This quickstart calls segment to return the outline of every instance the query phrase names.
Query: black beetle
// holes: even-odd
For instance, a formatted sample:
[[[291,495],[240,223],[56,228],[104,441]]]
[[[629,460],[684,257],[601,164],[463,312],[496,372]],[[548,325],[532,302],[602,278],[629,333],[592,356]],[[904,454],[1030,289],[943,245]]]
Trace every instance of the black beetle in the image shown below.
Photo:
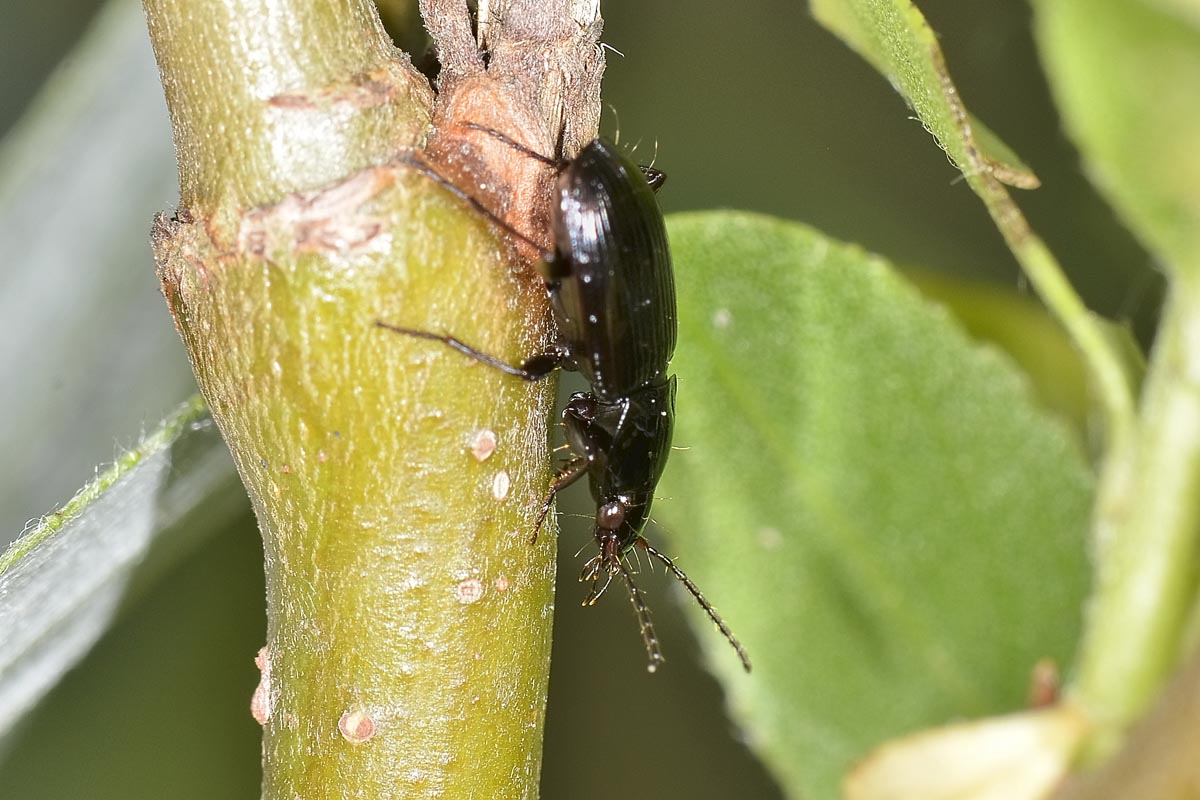
[[[573,394],[561,416],[572,458],[559,469],[541,508],[534,539],[558,492],[587,474],[597,509],[593,534],[601,551],[586,563],[580,578],[593,583],[584,605],[594,604],[618,574],[627,585],[648,654],[651,673],[664,661],[643,594],[637,587],[624,558],[635,546],[662,563],[689,591],[735,649],[747,672],[751,667],[746,651],[698,588],[672,560],[649,544],[642,534],[671,447],[676,380],[666,372],[676,344],[677,326],[673,272],[664,221],[654,193],[665,183],[665,174],[650,167],[638,167],[603,139],[594,139],[573,159],[551,159],[492,129],[469,125],[558,171],[551,220],[555,251],[543,253],[537,269],[545,280],[558,332],[558,342],[514,367],[453,337],[376,322],[379,327],[402,334],[439,341],[480,362],[532,382],[560,367],[582,373],[592,390]],[[479,211],[501,229],[540,250],[539,246],[415,156],[407,161]]]

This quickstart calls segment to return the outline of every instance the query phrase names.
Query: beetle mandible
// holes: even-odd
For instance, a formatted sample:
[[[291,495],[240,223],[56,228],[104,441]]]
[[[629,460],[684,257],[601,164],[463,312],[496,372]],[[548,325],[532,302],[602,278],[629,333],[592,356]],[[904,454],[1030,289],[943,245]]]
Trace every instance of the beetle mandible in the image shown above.
[[[580,372],[591,384],[591,391],[574,393],[561,414],[571,458],[558,471],[541,506],[534,541],[557,493],[586,475],[597,507],[593,533],[600,552],[585,564],[580,579],[592,581],[584,605],[593,605],[618,575],[627,586],[653,673],[664,660],[645,599],[624,559],[635,546],[663,564],[685,586],[735,650],[747,672],[751,661],[736,637],[687,575],[643,537],[655,490],[670,451],[677,380],[666,372],[676,344],[677,324],[673,273],[664,220],[655,196],[667,176],[654,168],[637,166],[602,138],[591,141],[572,159],[551,159],[491,128],[468,124],[526,155],[555,168],[557,175],[550,219],[555,250],[543,253],[537,269],[546,284],[559,339],[549,348],[514,366],[450,336],[377,322],[377,326],[401,334],[438,341],[482,363],[529,381],[543,379],[559,367]],[[540,251],[540,247],[413,154],[407,161],[471,206],[502,230]]]

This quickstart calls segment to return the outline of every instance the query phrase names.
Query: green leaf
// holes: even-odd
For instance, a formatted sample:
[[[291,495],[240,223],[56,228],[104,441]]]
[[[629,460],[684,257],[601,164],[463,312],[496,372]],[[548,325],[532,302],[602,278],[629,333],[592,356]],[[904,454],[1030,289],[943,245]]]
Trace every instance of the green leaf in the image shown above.
[[[680,306],[679,393],[676,444],[690,449],[674,454],[661,494],[678,499],[656,507],[678,537],[684,565],[745,643],[756,669],[746,677],[720,637],[706,629],[703,641],[747,736],[793,796],[832,797],[843,772],[871,746],[900,733],[950,720],[1021,708],[1034,663],[1048,657],[1063,665],[1074,649],[1088,573],[1084,544],[1093,479],[1074,438],[1032,402],[1028,383],[1005,356],[971,342],[946,312],[924,300],[882,260],[801,226],[745,213],[673,215],[669,226],[677,265]]]
[[[1086,0],[1039,0],[1035,5],[1038,41],[1045,67],[1065,121],[1097,185],[1150,249],[1171,268],[1195,274],[1200,271],[1200,112],[1200,16],[1194,1],[1097,3]]]
[[[1025,189],[1037,188],[1039,181],[999,138],[968,112],[951,78],[936,37],[912,0],[812,0],[813,15],[880,71],[905,98],[981,200],[1034,287],[1079,348],[1090,371],[1103,415],[1105,436],[1110,442],[1122,439],[1132,426],[1133,400],[1125,351],[1114,349],[1103,325],[1090,314],[1044,242],[1035,234],[1002,183]]]
[[[815,17],[889,80],[905,99],[956,166],[969,176],[979,170],[985,170],[1001,181],[1020,188],[1036,188],[1039,184],[1037,177],[997,136],[967,112],[948,73],[936,36],[911,0],[812,0],[811,6]]]
[[[944,274],[927,271],[905,270],[905,277],[913,283],[925,297],[947,307],[973,338],[995,345],[1009,355],[1030,378],[1038,396],[1046,408],[1074,423],[1080,431],[1086,432],[1089,414],[1086,373],[1081,358],[1063,329],[1034,298],[999,285],[965,280]],[[1121,337],[1121,348],[1136,347],[1136,342]],[[1116,343],[1117,332],[1126,330],[1108,322]]]
[[[78,661],[110,624],[118,605],[248,504],[229,458],[214,428],[167,427],[151,434],[108,469],[92,473],[92,464],[115,458],[114,441],[137,442],[134,433],[170,413],[195,387],[156,282],[146,234],[151,214],[177,193],[170,130],[140,3],[115,0],[99,11],[83,38],[0,145],[0,252],[5,253],[4,291],[0,293],[0,373],[8,380],[0,398],[0,448],[6,455],[0,466],[0,736]],[[26,526],[26,521],[69,498],[93,473],[96,477],[61,512]],[[196,525],[185,525],[181,516],[202,506]]]
[[[140,2],[114,0],[98,11],[83,38],[48,80],[32,105],[0,143],[0,253],[4,253],[0,294],[0,420],[0,549],[30,520],[61,503],[92,476],[91,466],[112,460],[196,390],[186,358],[162,300],[147,239],[150,217],[177,195],[171,132]]]
[[[0,737],[92,646],[110,624],[137,566],[144,560],[154,540],[195,510],[204,507],[204,523],[181,526],[194,538],[214,530],[232,517],[232,510],[245,508],[245,498],[224,445],[207,416],[207,408],[199,397],[192,399],[135,448],[127,452],[58,511],[41,519],[0,554],[0,629],[5,635],[0,653]],[[182,549],[175,541],[175,555]]]

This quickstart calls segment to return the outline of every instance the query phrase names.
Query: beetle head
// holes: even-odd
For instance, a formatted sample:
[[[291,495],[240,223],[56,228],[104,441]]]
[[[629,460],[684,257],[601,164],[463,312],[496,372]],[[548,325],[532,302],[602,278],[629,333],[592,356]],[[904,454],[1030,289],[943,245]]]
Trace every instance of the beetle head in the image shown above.
[[[651,498],[649,494],[640,492],[631,494],[621,493],[605,493],[597,504],[593,534],[603,554],[610,547],[613,551],[611,557],[607,558],[609,571],[616,571],[615,559],[632,547],[644,528],[648,518]]]

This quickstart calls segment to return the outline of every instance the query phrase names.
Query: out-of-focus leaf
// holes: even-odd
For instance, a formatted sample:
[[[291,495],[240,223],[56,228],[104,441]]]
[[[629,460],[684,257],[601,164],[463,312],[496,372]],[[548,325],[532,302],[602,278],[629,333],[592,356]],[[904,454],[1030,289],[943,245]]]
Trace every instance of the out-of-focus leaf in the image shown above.
[[[999,180],[1019,188],[1036,188],[1039,184],[1036,175],[989,129],[967,112],[948,73],[936,36],[911,0],[812,0],[811,5],[815,17],[887,78],[913,109],[957,167],[965,171],[987,169]]]
[[[1173,15],[1190,26],[1200,30],[1200,5],[1193,0],[1147,0],[1147,5],[1157,7]]]
[[[1130,0],[1122,3],[1096,3],[1085,0],[1040,0],[1034,3],[1038,41],[1045,67],[1065,121],[1082,154],[1092,178],[1133,229],[1168,268],[1200,275],[1200,117],[1200,6],[1194,2]]]
[[[1057,785],[1069,768],[1086,722],[1070,707],[1058,707],[976,721],[923,731],[883,745],[852,771],[845,783],[845,800],[1042,800]]]
[[[248,700],[258,674],[251,658],[262,644],[264,624],[261,543],[243,489],[237,516],[183,558],[177,558],[143,592],[131,586],[111,627],[84,658],[34,708],[0,745],[0,765],[5,797],[27,800],[149,800],[156,797],[173,800],[258,799],[261,781],[261,728],[248,714]],[[186,521],[159,539],[178,542]],[[162,565],[157,544],[146,561]],[[135,584],[151,569],[138,568]]]
[[[906,99],[981,200],[1039,294],[1071,336],[1089,367],[1102,413],[1104,435],[1110,440],[1120,440],[1132,426],[1133,394],[1122,353],[1114,353],[1044,242],[1033,232],[1002,183],[1026,189],[1038,187],[1038,180],[995,135],[969,113],[951,78],[937,39],[912,0],[812,0],[814,15],[886,76]]]
[[[1087,376],[1082,359],[1063,328],[1032,298],[995,286],[959,280],[943,274],[926,271],[906,271],[906,276],[928,297],[948,307],[973,337],[996,345],[1010,355],[1032,380],[1038,395],[1046,407],[1074,422],[1084,435],[1096,432],[1091,422],[1101,418],[1102,409],[1096,408],[1096,398],[1089,394]],[[1109,343],[1110,350],[1118,356],[1128,384],[1135,392],[1140,388],[1146,369],[1146,358],[1128,325],[1092,314],[1096,326]]]
[[[59,504],[90,477],[91,465],[110,461],[195,390],[188,364],[159,291],[148,240],[151,214],[173,203],[177,195],[171,131],[140,4],[134,0],[116,0],[101,11],[84,39],[50,80],[0,148],[0,421],[0,548],[31,518]]]
[[[1143,718],[1133,725],[1120,750],[1101,765],[1073,776],[1051,800],[1188,800],[1195,798],[1200,784],[1200,761],[1194,755],[1200,751],[1200,655],[1193,648],[1188,663],[1181,667]]]
[[[0,554],[0,737],[84,654],[109,625],[135,567],[141,563],[155,537],[176,525],[184,516],[204,507],[208,532],[232,517],[231,508],[245,509],[244,495],[235,479],[233,465],[202,401],[196,397],[163,423],[161,427],[99,475],[59,511],[42,519]],[[205,526],[188,525],[192,537],[205,530]],[[242,500],[232,505],[227,502],[231,495]]]
[[[706,631],[705,643],[749,741],[794,796],[833,797],[843,772],[872,746],[902,733],[959,718],[992,715],[1022,707],[1033,664],[1046,657],[1063,664],[1075,647],[1088,572],[1084,543],[1093,481],[1075,438],[1032,403],[1028,384],[1003,355],[972,343],[946,312],[924,300],[879,259],[800,226],[742,213],[676,215],[669,220],[681,299],[677,444],[691,449],[674,455],[661,493],[676,500],[655,507],[678,536],[685,566],[742,638],[756,666],[746,677],[720,638]]]
[[[1139,392],[1147,370],[1146,354],[1142,349],[1128,321],[1114,321],[1093,313],[1094,319],[1102,334],[1107,340],[1112,351],[1117,354],[1129,385],[1135,394]]]
[[[944,274],[927,271],[905,270],[905,275],[927,297],[949,308],[970,334],[976,339],[994,344],[1009,354],[1029,377],[1045,406],[1075,423],[1081,431],[1086,431],[1089,412],[1086,371],[1077,351],[1062,328],[1034,298],[994,285],[962,280]]]

